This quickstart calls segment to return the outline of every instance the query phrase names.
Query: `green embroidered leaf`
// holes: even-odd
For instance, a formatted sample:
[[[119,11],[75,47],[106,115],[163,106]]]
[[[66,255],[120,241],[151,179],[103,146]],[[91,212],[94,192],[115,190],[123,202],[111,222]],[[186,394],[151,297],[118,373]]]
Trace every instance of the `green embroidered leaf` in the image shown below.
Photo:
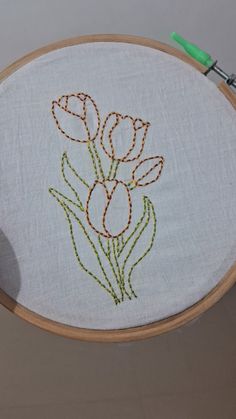
[[[152,233],[149,244],[148,245],[145,251],[140,256],[132,265],[129,271],[128,276],[128,283],[131,291],[133,294],[133,291],[131,283],[131,279],[133,271],[136,267],[145,257],[151,250],[153,246],[156,234],[157,227],[155,209],[154,211],[154,207],[151,201],[148,198],[148,204],[151,218],[150,216],[149,222],[147,223],[152,222]]]
[[[66,175],[65,170],[68,169],[71,174],[76,177],[76,179],[80,181],[88,190],[89,186],[86,182],[77,172],[70,162],[66,152],[64,152],[62,156],[61,163],[61,170],[63,179],[75,196],[81,208],[83,208],[83,205],[79,195],[75,188],[73,187],[71,183],[68,179]]]
[[[59,201],[62,197],[62,199],[66,201],[66,202],[71,204],[79,209],[84,212],[83,206],[82,208],[78,203],[77,203],[72,200],[65,195],[58,191],[54,188],[49,188],[49,193],[54,197],[57,199],[58,197],[58,202],[61,202]]]
[[[127,245],[132,245],[132,239],[134,240],[135,238],[138,234],[143,224],[144,222],[145,224],[145,216],[147,212],[147,198],[145,195],[143,198],[143,210],[142,214],[136,224],[132,231],[126,239],[125,240],[123,235],[121,241],[121,246],[118,253],[119,258],[126,247],[127,249]]]
[[[149,198],[144,197],[144,207],[143,214],[137,224],[135,228],[135,232],[132,236],[132,238],[127,255],[124,260],[122,268],[123,281],[125,277],[125,271],[128,261],[134,250],[136,246],[141,239],[142,242],[142,236],[149,226],[150,229],[150,222],[151,224],[151,236],[146,248],[136,259],[136,261],[132,263],[132,265],[129,270],[128,275],[128,281],[129,287],[133,295],[136,296],[132,287],[131,281],[131,277],[134,269],[144,258],[148,254],[151,249],[153,245],[156,233],[156,217],[153,205]]]
[[[68,222],[69,226],[70,235],[74,252],[77,260],[81,268],[89,275],[103,288],[111,295],[114,300],[116,304],[120,302],[108,277],[103,266],[99,253],[94,243],[90,237],[82,221],[70,207],[68,202],[74,205],[79,206],[59,193],[52,188],[50,188],[50,192],[57,201],[64,211],[66,218]],[[104,278],[102,282],[98,276],[88,269],[84,264],[81,259],[76,242],[72,220],[74,220],[79,228],[83,234],[90,247],[90,249],[94,255]]]

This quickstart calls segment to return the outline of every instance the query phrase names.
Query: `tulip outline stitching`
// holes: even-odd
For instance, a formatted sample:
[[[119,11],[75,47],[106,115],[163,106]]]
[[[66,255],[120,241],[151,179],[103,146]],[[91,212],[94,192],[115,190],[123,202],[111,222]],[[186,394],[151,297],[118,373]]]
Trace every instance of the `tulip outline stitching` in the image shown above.
[[[144,159],[136,165],[132,172],[132,177],[133,183],[137,186],[146,186],[151,184],[157,181],[159,178],[161,174],[163,168],[164,162],[164,158],[161,156],[152,156],[154,157],[149,157]],[[155,159],[159,161],[157,162],[141,176],[137,179],[135,179],[135,174],[138,168],[145,162],[150,161]],[[160,164],[160,167],[155,177],[151,181],[147,181],[144,183],[140,183],[140,181],[146,177],[147,178],[152,171],[159,166]]]
[[[135,188],[147,186],[157,181],[161,175],[164,164],[164,156],[152,156],[139,160],[143,152],[150,123],[128,115],[123,115],[118,112],[111,112],[107,115],[102,125],[97,105],[92,97],[85,93],[81,92],[60,96],[57,101],[52,101],[51,112],[59,131],[69,140],[86,144],[90,156],[95,178],[91,186],[87,180],[81,177],[70,161],[66,152],[62,153],[61,164],[61,176],[73,195],[74,199],[69,198],[63,193],[54,188],[50,187],[49,192],[62,208],[69,227],[70,236],[75,256],[81,268],[91,277],[110,295],[116,305],[127,299],[138,298],[132,286],[132,274],[137,265],[142,261],[152,248],[154,243],[157,229],[157,221],[154,207],[151,201],[147,196],[143,196],[143,212],[130,232],[132,217],[132,202],[131,193]],[[127,219],[120,231],[115,233],[110,231],[111,226],[107,224],[107,214],[116,192],[120,188],[127,197],[128,207]],[[73,222],[79,227],[95,256],[102,278],[88,269],[83,262],[80,256],[74,232]],[[119,157],[113,143],[113,133],[120,123],[126,119],[133,129],[132,140],[127,152],[123,156]],[[71,117],[78,118],[84,129],[85,138],[74,138],[63,129],[55,110],[58,106],[68,121]],[[104,193],[104,206],[101,216],[101,224],[98,229],[91,219],[90,209],[92,196],[97,187],[101,187]],[[130,258],[138,242],[149,226],[151,231],[150,239],[144,251],[136,256],[136,260],[131,260],[131,266],[127,267]],[[117,177],[119,165],[133,163],[136,159],[137,163],[131,172],[131,178],[130,182],[125,182]],[[71,183],[66,174],[66,168],[78,183],[88,191],[87,200],[83,203],[78,191]],[[100,133],[100,149],[109,160],[110,165],[107,177],[105,174],[96,141]],[[108,133],[109,151],[105,145],[105,132],[107,123],[112,116],[115,116],[115,121]],[[91,135],[92,130],[88,119],[89,107],[93,109],[93,116],[96,122],[93,135]],[[73,110],[73,100],[81,107],[82,101],[82,115],[77,111]],[[136,146],[137,132],[142,132],[141,144]],[[104,257],[110,268],[111,279],[104,266]],[[133,150],[138,147],[135,156],[131,157]],[[83,219],[77,215],[75,211],[80,211]],[[141,170],[141,175],[137,176],[137,170]],[[92,232],[95,237],[90,238]],[[151,167],[147,166],[151,163]]]
[[[100,143],[104,151],[110,159],[122,162],[131,162],[139,158],[143,151],[147,134],[148,129],[151,123],[142,121],[140,118],[134,118],[128,115],[123,115],[117,112],[110,112],[107,116],[103,124],[101,131]],[[120,118],[122,120],[129,119],[133,126],[134,132],[130,147],[125,155],[121,158],[115,157],[115,152],[113,143],[112,138],[112,134],[119,123]],[[109,138],[109,142],[111,149],[111,154],[107,149],[104,144],[104,132],[109,118],[114,115],[117,119],[109,131],[108,138]],[[127,158],[132,152],[136,144],[136,132],[141,129],[144,128],[144,133],[142,138],[140,150],[136,156],[132,158]],[[141,126],[136,127],[137,122],[141,122]]]
[[[130,192],[127,186],[124,182],[120,180],[115,179],[113,180],[107,180],[103,182],[98,180],[96,180],[90,189],[88,194],[88,198],[86,204],[86,214],[87,220],[90,226],[97,234],[101,234],[103,237],[110,238],[116,238],[122,235],[129,227],[131,222],[132,212],[132,204]],[[126,190],[128,198],[128,202],[129,210],[128,220],[126,226],[117,234],[112,234],[107,230],[106,223],[106,217],[108,209],[114,193],[118,185],[123,185]],[[104,231],[104,232],[97,230],[95,226],[92,223],[90,219],[89,210],[89,206],[92,194],[94,190],[98,184],[102,185],[104,187],[107,200],[102,217],[102,224]],[[115,184],[112,189],[110,193],[106,186],[106,182],[114,182]]]
[[[67,138],[73,141],[84,143],[90,142],[95,140],[98,134],[100,126],[100,117],[98,109],[96,104],[93,99],[89,95],[82,93],[77,94],[63,95],[59,97],[58,101],[52,101],[51,111],[54,119],[58,128],[62,133]],[[57,117],[56,118],[55,107],[58,107],[69,114],[80,119],[84,123],[84,127],[86,131],[88,136],[86,140],[76,139],[70,136],[63,130]],[[91,138],[89,129],[87,125],[86,118],[87,111],[86,104],[88,100],[91,102],[94,107],[97,117],[98,122],[97,129],[93,137]],[[73,97],[78,98],[83,104],[83,114],[82,116],[68,109],[69,98]],[[65,98],[65,104],[63,107],[62,102]]]

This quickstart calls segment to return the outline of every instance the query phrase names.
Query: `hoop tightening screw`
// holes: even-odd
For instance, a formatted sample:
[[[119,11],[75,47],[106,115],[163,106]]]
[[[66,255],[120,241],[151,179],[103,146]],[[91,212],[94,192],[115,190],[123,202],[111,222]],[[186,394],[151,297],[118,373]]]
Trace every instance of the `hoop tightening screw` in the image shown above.
[[[189,42],[183,38],[178,34],[176,32],[172,32],[170,36],[174,40],[182,46],[188,55],[189,55],[197,61],[204,65],[204,66],[208,67],[205,73],[203,74],[208,75],[210,71],[214,71],[216,73],[222,78],[223,78],[226,84],[235,88],[236,88],[236,74],[233,74],[229,75],[225,72],[217,65],[217,61],[214,61],[210,55],[206,52],[202,50],[197,46],[196,45]]]

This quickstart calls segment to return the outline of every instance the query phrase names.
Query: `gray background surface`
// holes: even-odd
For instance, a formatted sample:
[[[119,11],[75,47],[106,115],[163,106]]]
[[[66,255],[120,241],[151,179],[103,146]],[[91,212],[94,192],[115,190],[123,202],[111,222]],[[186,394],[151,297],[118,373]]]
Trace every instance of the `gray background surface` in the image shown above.
[[[235,303],[236,291],[235,286],[213,309],[191,324],[174,332],[142,342],[127,344],[91,344],[68,340],[51,335],[25,323],[0,307],[0,419],[31,418],[61,418],[65,419],[82,418],[121,418],[204,419],[235,419],[236,403],[236,312]],[[175,30],[212,53],[227,72],[236,72],[235,35],[236,4],[234,0],[217,1],[213,0],[165,0],[127,1],[98,0],[37,1],[29,0],[0,0],[0,69],[25,54],[44,45],[64,38],[91,33],[124,33],[150,37],[168,43],[169,32]]]

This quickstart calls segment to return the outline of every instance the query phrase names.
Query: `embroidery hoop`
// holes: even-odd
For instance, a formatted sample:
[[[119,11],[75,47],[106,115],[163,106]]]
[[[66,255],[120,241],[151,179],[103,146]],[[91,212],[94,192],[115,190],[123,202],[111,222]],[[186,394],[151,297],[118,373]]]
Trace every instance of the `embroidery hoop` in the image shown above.
[[[23,319],[43,329],[65,337],[89,341],[110,342],[129,341],[143,339],[169,331],[183,325],[197,317],[215,304],[234,284],[236,280],[236,263],[231,268],[212,290],[203,298],[196,303],[185,310],[175,315],[159,321],[147,324],[147,325],[122,329],[98,330],[81,328],[67,325],[48,319],[22,306],[0,289],[0,303],[8,309]],[[162,51],[190,64],[200,72],[204,72],[205,68],[179,51],[167,45],[161,43],[157,41],[141,37],[124,35],[88,35],[65,40],[43,47],[23,57],[8,67],[0,73],[0,79],[1,81],[8,77],[18,69],[33,60],[49,52],[62,48],[79,44],[98,42],[120,42],[145,46]],[[222,81],[218,87],[221,92],[231,103],[232,107],[236,109],[236,97],[228,87]]]

